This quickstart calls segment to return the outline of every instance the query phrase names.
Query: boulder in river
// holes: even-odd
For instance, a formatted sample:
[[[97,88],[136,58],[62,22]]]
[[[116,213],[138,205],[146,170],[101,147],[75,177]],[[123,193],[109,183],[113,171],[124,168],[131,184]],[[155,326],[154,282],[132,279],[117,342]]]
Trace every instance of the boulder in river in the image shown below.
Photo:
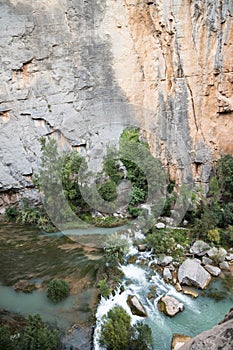
[[[191,247],[190,249],[190,253],[194,254],[198,256],[204,256],[210,248],[210,246],[205,242],[201,240],[197,240]]]
[[[211,280],[211,276],[195,259],[191,259],[187,258],[181,265],[178,270],[178,279],[180,284],[191,285],[202,289],[206,288],[209,283]]]
[[[179,334],[173,334],[172,341],[172,343],[171,350],[177,350],[188,341],[192,338],[190,337],[185,335]]]
[[[166,295],[162,297],[161,297],[158,302],[158,309],[166,315],[170,316],[171,317],[175,316],[178,312],[180,312],[184,310],[184,305],[176,299],[173,297]]]
[[[220,275],[221,271],[221,269],[215,266],[211,265],[206,265],[205,268],[212,276],[216,277]]]
[[[226,257],[227,253],[227,251],[223,248],[219,247],[221,248],[219,248],[214,247],[210,249],[207,253],[210,258],[216,262],[219,263],[224,261]]]
[[[163,277],[165,281],[173,280],[172,279],[172,275],[169,269],[170,268],[165,267],[163,271]]]
[[[142,317],[147,317],[147,314],[143,306],[139,300],[138,300],[137,296],[133,295],[129,295],[127,299],[127,303],[129,306],[133,315],[136,315]]]
[[[171,256],[165,256],[160,262],[159,260],[159,265],[163,266],[164,267],[168,265],[173,262],[173,257]]]

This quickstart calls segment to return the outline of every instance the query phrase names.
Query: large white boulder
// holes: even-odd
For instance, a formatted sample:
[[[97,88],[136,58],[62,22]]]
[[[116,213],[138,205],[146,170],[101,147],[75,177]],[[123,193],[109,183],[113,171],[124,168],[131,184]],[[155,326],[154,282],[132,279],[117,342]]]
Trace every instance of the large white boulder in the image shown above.
[[[194,259],[186,259],[181,265],[178,270],[178,279],[180,284],[191,285],[195,286],[195,287],[203,289],[207,287],[207,286],[211,280],[211,275]]]

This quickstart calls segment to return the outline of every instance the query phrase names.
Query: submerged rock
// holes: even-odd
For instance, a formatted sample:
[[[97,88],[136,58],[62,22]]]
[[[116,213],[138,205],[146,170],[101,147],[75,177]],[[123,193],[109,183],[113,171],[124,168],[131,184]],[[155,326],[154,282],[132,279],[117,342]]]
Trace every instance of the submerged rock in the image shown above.
[[[211,280],[211,276],[196,260],[187,258],[182,264],[179,268],[178,271],[178,279],[180,284],[191,285],[202,289],[206,288],[209,283]]]
[[[215,266],[211,265],[206,265],[205,268],[212,276],[216,277],[220,275],[221,271],[221,269]]]
[[[159,265],[163,266],[164,267],[168,265],[173,262],[173,257],[171,256],[165,256],[160,262],[159,260]]]
[[[192,245],[190,249],[190,253],[194,254],[198,256],[204,256],[210,248],[210,246],[205,242],[201,240],[196,241],[193,245]]]
[[[158,302],[158,309],[166,315],[170,316],[171,317],[175,316],[176,314],[184,310],[184,305],[176,299],[173,297],[166,295],[162,297],[161,297]]]
[[[129,306],[133,315],[136,315],[142,317],[147,317],[147,314],[143,306],[139,300],[138,300],[137,296],[133,295],[129,295],[127,299],[127,303]]]
[[[182,345],[183,345],[192,338],[190,337],[185,335],[179,334],[173,334],[172,341],[171,350],[176,350],[180,349]]]
[[[195,290],[192,288],[186,286],[182,288],[182,290],[183,294],[191,296],[193,298],[197,298],[199,294],[198,294],[197,290]]]
[[[86,327],[74,324],[68,331],[67,334],[63,337],[62,341],[63,347],[64,350],[68,350],[72,349],[73,350],[91,350],[92,348],[92,331],[91,327]]]
[[[28,282],[30,281],[24,280],[20,280],[14,284],[13,287],[16,292],[32,293],[33,291],[37,289],[37,286],[35,284]]]

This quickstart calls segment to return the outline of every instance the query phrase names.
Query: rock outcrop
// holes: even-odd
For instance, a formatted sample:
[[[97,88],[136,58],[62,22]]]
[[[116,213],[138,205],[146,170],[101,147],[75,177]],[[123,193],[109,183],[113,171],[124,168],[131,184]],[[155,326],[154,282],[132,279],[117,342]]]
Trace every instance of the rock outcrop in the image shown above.
[[[127,125],[141,126],[149,142],[152,153],[159,156],[168,169],[171,176],[187,183],[191,183],[190,177],[196,182],[208,183],[212,162],[224,153],[232,153],[233,114],[232,88],[233,80],[232,54],[233,28],[232,24],[233,6],[231,1],[223,0],[209,1],[205,0],[185,1],[103,0],[69,0],[34,1],[28,0],[2,0],[0,4],[0,23],[1,29],[0,48],[1,52],[0,129],[0,189],[2,193],[0,204],[2,208],[33,191],[32,175],[37,172],[40,156],[40,138],[52,135],[62,148],[75,149],[93,160],[91,169],[98,169],[103,151],[109,143],[116,143],[120,133]]]
[[[178,313],[184,310],[184,305],[176,299],[173,297],[166,295],[162,297],[161,297],[158,302],[158,309],[166,315],[170,316],[171,317],[175,316]]]
[[[233,347],[233,309],[231,309],[228,315],[226,315],[225,319],[216,326],[211,329],[200,334],[195,337],[186,343],[181,347],[178,349],[180,350],[218,350],[222,349],[227,350],[231,350]]]
[[[139,300],[138,300],[137,296],[133,295],[129,295],[127,299],[127,303],[129,306],[133,315],[136,315],[142,317],[146,317],[147,315],[147,314],[143,306]]]
[[[181,265],[178,270],[178,279],[180,284],[191,285],[202,289],[206,288],[209,283],[211,280],[211,275],[194,259],[186,259]]]

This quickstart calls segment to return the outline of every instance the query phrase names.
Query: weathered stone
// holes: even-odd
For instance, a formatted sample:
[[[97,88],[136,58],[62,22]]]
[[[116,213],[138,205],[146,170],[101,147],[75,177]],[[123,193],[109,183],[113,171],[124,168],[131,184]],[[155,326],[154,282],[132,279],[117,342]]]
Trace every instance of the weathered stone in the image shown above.
[[[147,250],[147,246],[143,244],[140,244],[136,247],[138,247],[138,251],[141,252],[145,252]]]
[[[173,262],[173,257],[171,256],[165,256],[160,262],[159,260],[159,265],[163,266],[164,267],[168,265]]]
[[[212,276],[216,277],[220,275],[221,271],[221,269],[215,266],[211,265],[206,265],[205,268]]]
[[[179,334],[173,334],[172,341],[171,350],[176,350],[180,349],[182,345],[183,345],[188,341],[192,338],[191,337]]]
[[[167,281],[173,280],[172,279],[172,275],[169,269],[170,268],[165,267],[163,271],[163,278]]]
[[[171,3],[167,12],[167,2],[157,1],[135,2],[134,6],[125,6],[125,1],[94,1],[90,7],[86,1],[37,1],[24,0],[20,1],[1,1],[1,36],[0,40],[1,54],[0,128],[1,157],[0,182],[0,191],[30,189],[32,185],[32,175],[38,171],[40,152],[39,137],[52,135],[61,147],[80,150],[85,156],[93,158],[93,168],[101,166],[100,158],[110,141],[116,140],[126,125],[143,125],[152,150],[165,155],[164,160],[172,178],[190,181],[190,176],[207,187],[212,166],[210,162],[221,154],[231,154],[233,129],[232,120],[232,53],[231,46],[233,35],[231,24],[233,10],[231,1],[221,2],[221,7],[218,1],[184,1],[179,7],[175,1]],[[173,211],[175,224],[183,219],[183,215],[179,209]],[[131,105],[141,106],[135,111],[130,110]],[[183,164],[192,164],[193,174],[188,168]],[[189,44],[192,37],[195,45]],[[167,145],[169,152],[163,149]],[[125,101],[125,108],[120,108]]]
[[[161,297],[158,302],[158,309],[165,314],[172,317],[176,315],[178,313],[184,310],[184,305],[176,299],[173,297],[166,295],[162,297]]]
[[[202,256],[205,255],[210,248],[210,247],[206,242],[199,240],[197,241],[191,246],[190,251],[191,254],[194,254],[198,256]]]
[[[230,254],[226,256],[226,260],[229,261],[233,261],[233,254]]]
[[[176,282],[174,286],[177,291],[180,292],[182,291],[182,289],[181,285],[177,282],[177,284]]]
[[[219,266],[221,270],[224,270],[229,271],[230,270],[230,266],[229,266],[228,262],[224,261],[220,263]]]
[[[163,229],[167,226],[163,223],[161,222],[158,223],[154,226],[158,229]]]
[[[213,263],[212,259],[209,258],[205,256],[203,256],[202,259],[202,264],[205,265],[212,264]]]
[[[129,295],[127,299],[127,302],[130,308],[133,315],[136,315],[142,317],[147,317],[147,314],[143,306],[139,300],[138,300],[137,296],[133,295]]]
[[[194,298],[197,298],[199,294],[198,294],[197,290],[194,289],[186,286],[183,286],[182,289],[183,294],[188,295]]]
[[[214,247],[209,250],[208,251],[207,253],[210,258],[216,262],[219,263],[224,261],[226,257],[227,253],[227,251],[223,248],[219,247],[221,248],[219,248]]]
[[[18,291],[26,293],[31,293],[36,289],[37,289],[36,285],[26,280],[20,280],[13,285],[14,290],[18,292]]]
[[[209,330],[205,331],[193,338],[182,346],[179,350],[218,350],[222,349],[227,350],[233,350],[233,320],[232,315],[233,315],[232,311],[227,315],[226,315],[225,319],[216,326]]]
[[[206,288],[209,283],[211,279],[211,275],[197,262],[193,259],[186,259],[179,268],[178,271],[178,279],[180,284],[192,285],[199,288],[203,289]]]

